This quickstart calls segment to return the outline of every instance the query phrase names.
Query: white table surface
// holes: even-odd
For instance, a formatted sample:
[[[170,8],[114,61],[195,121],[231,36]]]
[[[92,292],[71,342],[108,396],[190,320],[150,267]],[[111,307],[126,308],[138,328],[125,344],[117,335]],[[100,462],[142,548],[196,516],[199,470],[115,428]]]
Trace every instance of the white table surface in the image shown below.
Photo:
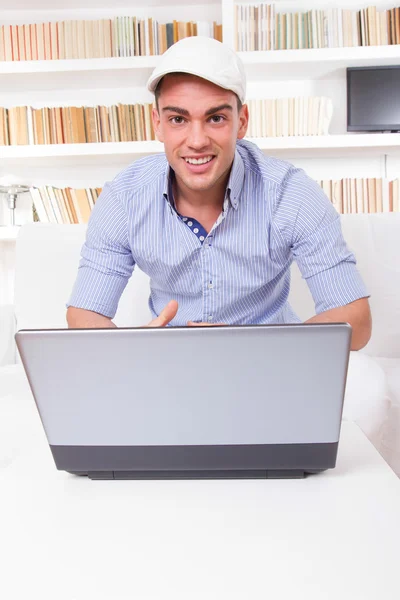
[[[115,600],[128,599],[275,600],[400,600],[400,481],[354,424],[343,423],[337,468],[302,480],[162,481],[93,481],[56,470],[33,400],[18,367],[0,375],[0,598],[7,600]]]

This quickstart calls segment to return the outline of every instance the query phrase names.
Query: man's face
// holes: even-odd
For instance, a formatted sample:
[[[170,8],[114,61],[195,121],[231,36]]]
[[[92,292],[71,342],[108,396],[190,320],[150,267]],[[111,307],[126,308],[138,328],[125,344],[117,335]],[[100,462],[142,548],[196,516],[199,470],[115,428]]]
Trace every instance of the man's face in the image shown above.
[[[191,191],[208,191],[219,184],[226,183],[235,153],[236,140],[244,137],[247,129],[248,119],[247,105],[238,112],[236,95],[194,75],[166,75],[162,82],[158,106],[159,110],[153,109],[153,124],[158,139],[164,143],[166,156],[177,177],[177,182],[183,192],[186,188]]]

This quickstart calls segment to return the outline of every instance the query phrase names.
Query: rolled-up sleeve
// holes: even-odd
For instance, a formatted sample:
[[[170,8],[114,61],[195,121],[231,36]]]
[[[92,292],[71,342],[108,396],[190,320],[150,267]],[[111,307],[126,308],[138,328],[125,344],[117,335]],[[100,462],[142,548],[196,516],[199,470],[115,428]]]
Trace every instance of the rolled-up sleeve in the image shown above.
[[[293,177],[288,177],[283,188],[281,202],[292,202],[292,228],[286,227],[286,233],[290,233],[289,242],[293,257],[296,261],[303,277],[306,281],[313,297],[317,314],[338,307],[343,306],[358,299],[369,296],[368,292],[356,266],[356,258],[347,246],[342,233],[340,216],[319,185],[309,177],[301,170],[295,170]],[[294,205],[297,209],[293,212]]]
[[[77,277],[72,293],[67,305],[88,310],[113,318],[117,310],[119,300],[133,271],[134,263],[129,243],[127,214],[118,196],[112,189],[112,184],[106,184],[97,200],[89,220],[85,242],[82,248]]]

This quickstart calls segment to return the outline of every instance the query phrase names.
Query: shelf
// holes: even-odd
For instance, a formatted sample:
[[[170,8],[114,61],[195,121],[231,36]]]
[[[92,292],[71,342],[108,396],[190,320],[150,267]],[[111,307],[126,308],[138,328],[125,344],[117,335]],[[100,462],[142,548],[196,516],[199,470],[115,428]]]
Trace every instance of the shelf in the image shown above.
[[[53,11],[57,10],[60,11],[66,10],[89,9],[97,10],[106,8],[111,15],[114,8],[134,10],[135,4],[130,0],[117,0],[111,3],[109,0],[85,0],[83,3],[82,0],[69,0],[68,4],[60,0],[35,0],[35,3],[30,0],[15,0],[11,3],[7,0],[0,0],[0,10],[9,11]],[[218,0],[201,0],[201,3],[197,0],[174,0],[173,6],[185,5],[210,4],[215,4]],[[172,0],[147,0],[139,5],[156,6],[169,6]]]
[[[134,69],[136,84],[144,85],[148,77],[157,64],[160,56],[143,56],[139,57],[83,59],[31,61],[0,61],[0,73],[4,85],[25,89],[46,88],[51,82],[55,85],[70,89],[116,87],[130,87],[133,83],[127,75],[127,71]],[[381,46],[292,50],[259,51],[238,53],[243,61],[249,81],[296,79],[319,79],[343,75],[346,68],[350,66],[384,66],[400,64],[400,44],[391,46]],[[89,71],[92,77],[86,77]]]
[[[267,138],[252,138],[252,141],[258,145],[265,153],[273,152],[277,156],[298,156],[309,157],[362,155],[369,154],[385,153],[390,154],[400,154],[400,134],[383,134],[379,133],[375,134],[349,134],[340,135],[314,136],[293,137]]]
[[[120,70],[135,69],[153,69],[156,65],[159,56],[141,56],[137,57],[123,57],[103,58],[81,59],[48,60],[22,61],[0,61],[0,74],[15,74],[67,72]]]
[[[341,75],[347,67],[374,66],[386,66],[400,64],[400,44],[390,46],[380,46],[310,49],[298,50],[286,50],[243,52],[238,53],[244,63],[247,74],[252,80],[317,79],[332,77]]]
[[[16,240],[20,228],[16,226],[0,226],[0,242],[5,241],[12,241]]]
[[[340,135],[292,137],[268,138],[249,138],[267,153],[272,152],[290,156],[294,154],[307,156],[314,155],[347,155],[351,154],[380,153],[400,154],[400,134],[349,134]],[[142,156],[163,152],[164,148],[163,144],[157,141],[147,141],[143,142],[95,143],[80,144],[7,146],[0,147],[0,160],[38,159],[49,158],[47,159],[87,157],[115,157],[131,157],[132,161]]]
[[[159,56],[141,56],[134,57],[52,60],[30,61],[16,61],[0,62],[0,74],[3,90],[14,93],[21,92],[64,90],[87,90],[129,88],[133,86],[145,87],[146,83],[158,60]]]
[[[157,141],[145,141],[143,142],[127,142],[91,143],[69,144],[35,145],[5,146],[0,147],[0,159],[25,158],[41,158],[64,157],[75,156],[73,157],[96,156],[125,155],[146,155],[163,152],[164,145]]]

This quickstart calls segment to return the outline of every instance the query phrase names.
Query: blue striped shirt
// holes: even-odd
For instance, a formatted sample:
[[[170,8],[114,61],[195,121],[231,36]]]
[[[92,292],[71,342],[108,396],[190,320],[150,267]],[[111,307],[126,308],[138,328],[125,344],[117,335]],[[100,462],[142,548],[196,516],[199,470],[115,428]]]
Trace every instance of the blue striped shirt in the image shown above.
[[[179,302],[179,310],[171,325],[185,326],[188,320],[232,324],[288,323],[301,321],[288,303],[291,262],[296,260],[313,296],[317,313],[346,304],[368,295],[355,264],[355,258],[346,245],[342,235],[339,215],[318,184],[299,169],[287,162],[266,156],[250,141],[238,141],[221,214],[204,241],[200,240],[174,208],[170,183],[171,170],[164,154],[150,156],[136,161],[105,186],[96,203],[89,221],[76,282],[68,305],[90,310],[114,318],[120,297],[136,264],[150,279],[149,306],[154,318],[172,298]]]

